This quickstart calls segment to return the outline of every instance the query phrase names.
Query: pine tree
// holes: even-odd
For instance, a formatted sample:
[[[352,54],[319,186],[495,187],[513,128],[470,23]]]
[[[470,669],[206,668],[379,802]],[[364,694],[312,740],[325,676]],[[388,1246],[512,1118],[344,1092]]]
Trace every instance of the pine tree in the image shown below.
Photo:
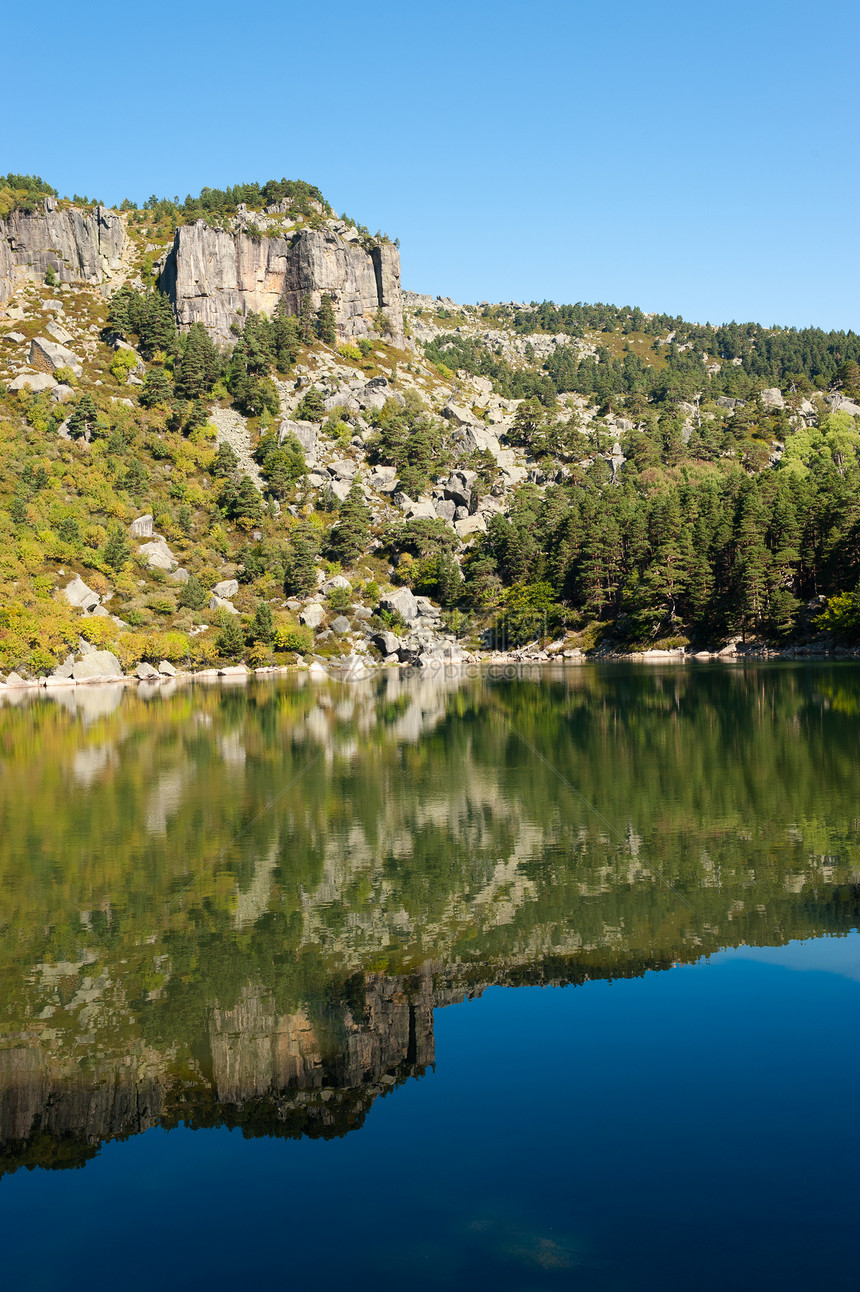
[[[180,585],[177,601],[179,607],[195,610],[201,610],[208,605],[209,595],[197,575],[192,574],[184,584]]]
[[[225,441],[221,443],[212,464],[212,473],[216,476],[229,476],[238,466],[238,457],[230,444]]]
[[[175,368],[175,385],[176,393],[181,399],[194,400],[199,398],[210,390],[217,376],[218,370],[218,356],[212,341],[202,323],[194,322],[185,340],[180,357]]]
[[[106,564],[116,571],[120,571],[130,557],[132,552],[131,544],[122,527],[117,523],[112,525],[104,548],[103,555]]]
[[[357,476],[353,481],[348,493],[341,506],[338,519],[329,534],[328,550],[331,557],[347,567],[360,555],[369,540],[371,515],[363,496]]]
[[[311,297],[309,293],[305,293],[302,298],[299,316],[299,333],[302,343],[308,345],[313,341],[315,329],[315,319]]]
[[[249,630],[251,640],[261,642],[270,647],[274,637],[274,622],[271,608],[267,602],[260,602],[257,607]]]
[[[316,332],[320,340],[329,345],[335,345],[337,337],[336,323],[332,299],[329,293],[323,293],[316,318]]]
[[[90,393],[86,392],[81,398],[68,420],[68,432],[75,440],[83,437],[88,431],[92,431],[95,425],[97,417],[97,410]]]
[[[226,612],[216,639],[216,647],[221,657],[225,659],[235,659],[240,658],[244,652],[245,641],[238,617]]]
[[[170,380],[164,368],[156,365],[147,372],[140,395],[140,403],[147,408],[168,403],[172,396],[172,389]]]
[[[290,548],[285,565],[285,593],[301,596],[308,595],[316,585],[316,564],[319,548],[318,532],[310,525],[301,524],[295,528],[292,534]]]
[[[326,415],[324,403],[322,395],[318,388],[311,386],[304,395],[297,407],[294,415],[296,419],[317,422],[322,422]]]
[[[298,357],[300,342],[299,324],[296,318],[289,314],[285,301],[279,301],[274,313],[272,323],[272,333],[278,370],[283,373],[288,372]]]

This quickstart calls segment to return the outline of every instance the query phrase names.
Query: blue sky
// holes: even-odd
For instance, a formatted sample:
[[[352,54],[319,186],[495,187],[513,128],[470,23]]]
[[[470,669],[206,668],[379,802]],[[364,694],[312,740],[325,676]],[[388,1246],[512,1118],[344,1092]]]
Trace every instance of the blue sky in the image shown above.
[[[318,184],[337,210],[401,239],[404,286],[461,300],[602,300],[717,322],[734,319],[860,329],[857,254],[859,80],[853,65],[860,29],[860,5],[839,1],[755,0],[699,5],[668,0],[659,3],[438,0],[434,5],[310,3],[241,7],[216,0],[122,6],[91,0],[75,8],[43,0],[36,34],[31,10],[19,5],[4,15],[4,127],[0,171],[36,171],[65,193],[86,193],[112,203],[284,175]]]

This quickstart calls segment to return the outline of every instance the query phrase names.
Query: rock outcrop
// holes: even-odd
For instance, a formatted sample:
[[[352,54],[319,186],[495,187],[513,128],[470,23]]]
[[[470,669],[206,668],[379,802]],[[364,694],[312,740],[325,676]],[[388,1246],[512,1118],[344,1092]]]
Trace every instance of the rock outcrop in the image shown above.
[[[331,295],[340,338],[370,336],[374,331],[373,317],[381,307],[390,323],[392,344],[404,345],[399,250],[387,241],[367,249],[360,240],[350,240],[331,228],[303,229],[287,237],[257,237],[213,229],[202,221],[178,228],[158,284],[172,301],[180,327],[201,321],[213,337],[226,343],[232,340],[231,326],[253,311],[271,316],[281,299],[293,315],[299,313],[304,295],[309,294],[316,309],[324,292]]]
[[[21,280],[43,281],[50,266],[60,281],[66,283],[84,283],[97,286],[121,269],[126,236],[122,218],[114,211],[99,206],[86,210],[70,207],[61,209],[56,200],[48,197],[42,210],[28,213],[16,211],[0,223],[0,306],[9,300]]]

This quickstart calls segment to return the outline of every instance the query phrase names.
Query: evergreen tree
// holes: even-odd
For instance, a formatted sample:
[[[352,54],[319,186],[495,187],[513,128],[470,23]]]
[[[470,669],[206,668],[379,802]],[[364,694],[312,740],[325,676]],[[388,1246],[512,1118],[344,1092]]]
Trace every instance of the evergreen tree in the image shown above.
[[[217,378],[219,367],[218,355],[214,345],[205,328],[200,322],[194,322],[182,346],[182,351],[175,368],[175,385],[176,393],[181,399],[196,400],[209,391]]]
[[[319,549],[319,539],[317,531],[309,524],[300,524],[292,532],[289,552],[285,564],[285,591],[288,595],[307,596],[316,586],[316,565]]]
[[[68,420],[68,430],[73,439],[82,438],[88,431],[92,432],[95,426],[97,417],[97,410],[90,393],[86,391],[79,401]]]
[[[315,332],[315,317],[310,293],[305,293],[302,297],[298,321],[300,339],[304,344],[308,345],[313,341]]]
[[[115,571],[119,571],[131,557],[132,549],[131,544],[121,525],[115,523],[111,528],[104,548],[103,555],[106,564]]]
[[[263,508],[261,495],[251,479],[245,475],[236,483],[230,480],[226,482],[219,497],[219,503],[228,519],[249,523],[261,520],[263,516]]]
[[[285,301],[279,301],[274,313],[272,323],[272,336],[278,370],[283,373],[288,372],[298,357],[300,342],[299,324],[296,318],[288,314]]]
[[[330,558],[348,566],[360,555],[369,541],[371,515],[363,496],[357,476],[353,481],[349,491],[341,506],[337,522],[329,532],[328,549]]]
[[[274,621],[271,607],[265,602],[260,602],[257,606],[249,631],[251,642],[258,641],[271,647],[274,637]]]
[[[326,416],[323,398],[318,388],[312,386],[306,392],[296,408],[294,416],[298,420],[303,420],[315,422],[322,422]]]
[[[164,368],[160,366],[155,366],[148,371],[144,380],[144,385],[139,396],[141,404],[146,408],[150,408],[160,404],[167,404],[172,397],[172,389],[170,380]]]
[[[231,445],[225,441],[221,443],[212,464],[212,473],[216,476],[229,476],[237,468],[239,460]]]
[[[245,646],[244,636],[238,617],[225,612],[216,640],[216,647],[220,656],[225,659],[230,660],[240,659],[243,654]]]
[[[320,304],[316,318],[316,333],[320,340],[329,345],[335,345],[337,337],[336,323],[332,299],[328,292],[322,294]]]
[[[196,574],[192,574],[185,583],[180,585],[177,601],[179,607],[198,611],[204,609],[209,603],[209,594]]]

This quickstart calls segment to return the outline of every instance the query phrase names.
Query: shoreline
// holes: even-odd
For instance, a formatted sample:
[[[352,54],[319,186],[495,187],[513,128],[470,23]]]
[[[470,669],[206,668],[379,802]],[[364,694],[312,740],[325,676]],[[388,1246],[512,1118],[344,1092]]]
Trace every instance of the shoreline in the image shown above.
[[[421,675],[462,675],[472,670],[487,672],[552,667],[556,669],[606,663],[678,665],[715,663],[732,665],[750,663],[834,663],[860,660],[860,648],[839,647],[831,649],[799,647],[780,650],[758,647],[726,648],[718,651],[654,650],[621,653],[612,651],[589,653],[578,651],[529,651],[485,654],[476,653],[462,660],[438,659],[421,664],[407,663],[390,664],[351,657],[325,663],[317,661],[250,668],[243,664],[143,677],[127,674],[78,679],[49,677],[0,681],[0,701],[41,692],[49,693],[133,686],[145,693],[163,692],[165,688],[196,683],[244,683],[251,680],[303,675],[317,680],[356,681],[394,672]]]

